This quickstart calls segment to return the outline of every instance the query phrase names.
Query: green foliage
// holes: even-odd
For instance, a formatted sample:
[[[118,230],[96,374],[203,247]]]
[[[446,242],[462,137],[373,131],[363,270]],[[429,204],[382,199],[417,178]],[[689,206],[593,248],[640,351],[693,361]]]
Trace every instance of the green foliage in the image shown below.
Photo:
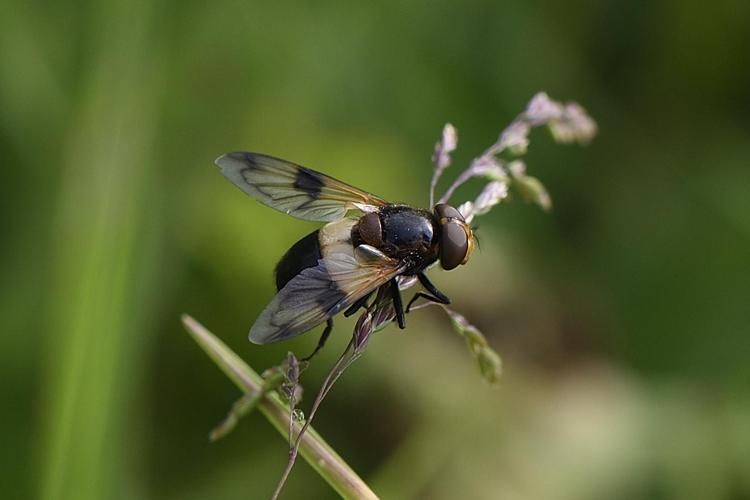
[[[469,351],[476,360],[481,373],[485,380],[491,384],[497,384],[500,379],[502,368],[502,364],[500,356],[490,347],[485,336],[473,325],[468,322],[465,317],[445,306],[440,306],[449,315],[454,330],[465,339]]]

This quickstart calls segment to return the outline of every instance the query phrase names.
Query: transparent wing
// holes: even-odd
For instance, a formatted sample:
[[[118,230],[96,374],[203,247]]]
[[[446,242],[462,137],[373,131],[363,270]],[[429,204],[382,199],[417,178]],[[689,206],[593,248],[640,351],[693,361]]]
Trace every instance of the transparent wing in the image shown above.
[[[325,175],[302,166],[266,155],[246,152],[227,153],[215,161],[225,176],[246,193],[267,206],[301,219],[313,221],[332,222],[343,218],[347,211],[355,209],[369,211],[387,203],[380,198]]]
[[[304,270],[283,287],[261,314],[250,330],[249,339],[256,344],[264,344],[290,338],[303,333],[324,322],[329,318],[353,305],[357,300],[386,283],[403,271],[404,267],[399,261],[388,257],[373,247],[361,245],[354,251],[354,256],[347,254],[334,254],[319,260],[318,265]]]

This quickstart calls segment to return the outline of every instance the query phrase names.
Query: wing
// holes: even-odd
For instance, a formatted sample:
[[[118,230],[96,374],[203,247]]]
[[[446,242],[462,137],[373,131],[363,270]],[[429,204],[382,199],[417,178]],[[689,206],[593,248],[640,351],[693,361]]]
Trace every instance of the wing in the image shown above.
[[[405,267],[399,260],[391,259],[375,248],[367,245],[359,245],[353,255],[341,253],[330,255],[320,260],[317,266],[308,268],[303,271],[284,286],[265,309],[250,330],[249,337],[253,343],[264,344],[290,338],[303,333],[322,323],[331,317],[354,304],[357,300],[386,283],[403,271]]]
[[[266,155],[245,152],[226,153],[214,162],[219,166],[223,174],[243,191],[267,206],[301,219],[313,221],[330,222],[342,219],[348,210],[372,211],[388,202],[378,197],[360,190],[342,182],[302,166]]]

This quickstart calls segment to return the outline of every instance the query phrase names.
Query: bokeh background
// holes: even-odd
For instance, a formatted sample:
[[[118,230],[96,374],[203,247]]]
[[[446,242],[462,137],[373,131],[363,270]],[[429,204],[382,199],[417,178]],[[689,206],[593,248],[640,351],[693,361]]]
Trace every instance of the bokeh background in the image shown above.
[[[749,3],[743,0],[631,2],[445,1],[375,2],[16,1],[0,3],[0,208],[4,227],[0,258],[0,377],[3,437],[0,459],[2,498],[81,499],[227,499],[268,497],[286,461],[286,445],[260,415],[250,415],[226,441],[210,445],[206,435],[240,394],[187,336],[178,322],[181,312],[192,313],[259,371],[280,361],[288,349],[304,355],[317,342],[317,333],[267,348],[248,344],[245,332],[273,293],[271,271],[287,247],[316,227],[264,208],[230,185],[211,164],[220,153],[241,149],[265,152],[303,163],[393,200],[426,204],[431,151],[445,121],[457,126],[460,136],[454,171],[480,153],[538,90],[583,104],[600,125],[600,134],[589,147],[556,145],[543,130],[532,135],[528,172],[544,180],[556,206],[550,214],[517,200],[480,219],[481,250],[466,267],[451,273],[432,272],[435,281],[503,356],[505,373],[498,389],[485,385],[464,346],[437,309],[414,313],[404,334],[392,327],[379,334],[331,393],[315,426],[384,499],[750,499],[750,126]],[[309,398],[349,337],[353,321],[340,321],[328,347],[304,376]],[[289,483],[285,498],[335,498],[333,491],[300,461]],[[481,184],[460,191],[458,201],[470,198]]]

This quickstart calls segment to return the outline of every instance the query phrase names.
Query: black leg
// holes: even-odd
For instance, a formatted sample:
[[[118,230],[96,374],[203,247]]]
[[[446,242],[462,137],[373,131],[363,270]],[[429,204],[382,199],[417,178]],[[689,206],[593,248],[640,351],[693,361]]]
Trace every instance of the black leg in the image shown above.
[[[411,310],[412,305],[420,298],[423,298],[429,301],[440,304],[447,304],[438,298],[423,292],[419,292],[415,294],[409,302],[405,310],[406,313],[408,314]]]
[[[356,301],[353,305],[344,312],[344,317],[349,317],[356,313],[356,312],[367,304],[367,302],[374,292],[370,292],[370,293]]]
[[[395,278],[391,280],[391,285],[393,304],[395,311],[397,321],[400,329],[405,329],[405,317],[403,308],[403,304],[397,279]]]
[[[326,326],[320,338],[317,346],[313,352],[308,356],[302,359],[301,361],[305,362],[309,361],[312,357],[316,355],[320,349],[324,346],[333,328],[333,320],[329,318],[327,321]]]
[[[413,304],[420,298],[424,298],[432,302],[446,305],[451,303],[450,299],[436,288],[423,273],[417,275],[420,282],[432,295],[420,292],[413,296],[406,308],[406,313],[409,313]]]
[[[433,296],[440,301],[438,302],[446,305],[451,303],[450,299],[433,285],[424,273],[419,273],[417,276],[420,282],[428,292],[430,292]]]

